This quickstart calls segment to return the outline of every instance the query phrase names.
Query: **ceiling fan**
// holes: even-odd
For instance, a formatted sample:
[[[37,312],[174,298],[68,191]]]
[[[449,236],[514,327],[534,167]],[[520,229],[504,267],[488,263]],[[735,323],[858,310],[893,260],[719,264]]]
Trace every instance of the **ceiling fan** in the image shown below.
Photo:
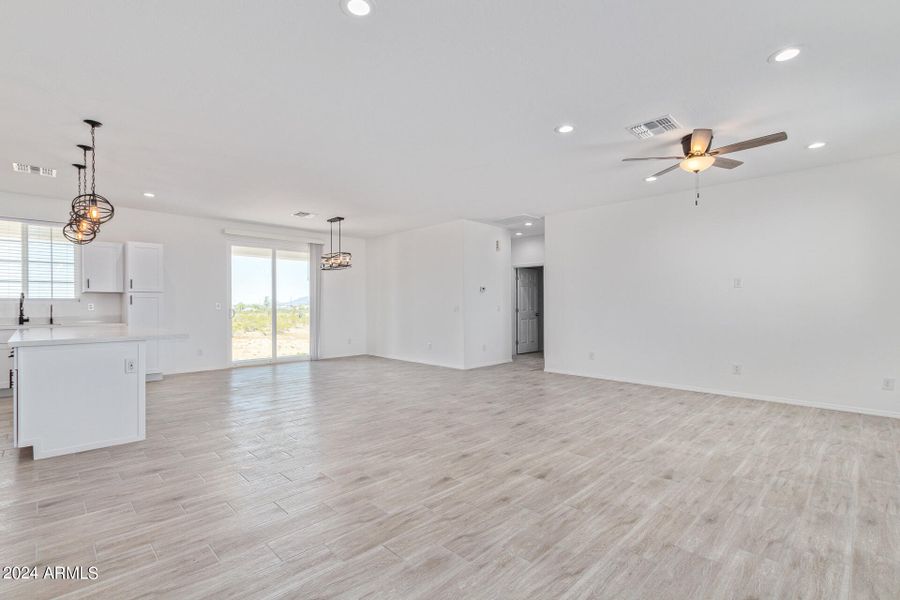
[[[736,143],[710,150],[713,137],[712,129],[695,129],[692,134],[684,136],[681,141],[683,156],[674,156],[626,158],[622,161],[665,160],[678,160],[679,162],[649,177],[655,178],[665,174],[679,167],[688,172],[699,173],[713,166],[728,169],[733,169],[743,164],[743,162],[721,156],[724,154],[736,152],[784,141],[788,138],[786,132],[780,132]]]

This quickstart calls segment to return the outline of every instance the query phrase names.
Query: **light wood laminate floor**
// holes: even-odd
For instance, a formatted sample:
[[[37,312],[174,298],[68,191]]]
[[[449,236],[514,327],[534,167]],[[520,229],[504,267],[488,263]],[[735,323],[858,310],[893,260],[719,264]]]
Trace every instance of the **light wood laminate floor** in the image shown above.
[[[900,598],[900,427],[895,420],[543,373],[539,355],[508,365],[465,372],[366,357],[175,376],[148,386],[147,441],[38,462],[10,447],[10,401],[0,403],[0,565],[96,565],[99,581],[0,581],[0,595],[17,598],[82,597],[113,598],[491,598]]]

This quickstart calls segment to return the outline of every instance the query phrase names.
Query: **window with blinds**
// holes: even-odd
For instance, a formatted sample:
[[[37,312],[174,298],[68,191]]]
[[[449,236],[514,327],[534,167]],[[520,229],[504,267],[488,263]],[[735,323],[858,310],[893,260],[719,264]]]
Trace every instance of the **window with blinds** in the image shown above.
[[[76,298],[75,281],[75,247],[64,238],[61,225],[55,226],[0,220],[0,298],[18,298],[23,292],[29,299],[72,299]]]

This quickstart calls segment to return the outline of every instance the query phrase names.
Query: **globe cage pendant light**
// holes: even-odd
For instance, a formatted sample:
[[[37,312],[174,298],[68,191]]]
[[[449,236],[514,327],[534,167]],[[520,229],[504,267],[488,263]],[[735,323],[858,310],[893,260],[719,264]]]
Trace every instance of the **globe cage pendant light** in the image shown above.
[[[341,244],[342,240],[341,223],[344,219],[343,217],[334,217],[327,220],[330,224],[331,229],[330,240],[331,252],[323,255],[321,259],[321,270],[325,271],[340,270],[352,267],[351,261],[353,256],[348,252],[343,252]],[[334,252],[333,241],[333,231],[335,222],[338,224],[338,237],[339,243],[337,252]]]
[[[70,215],[70,221],[63,227],[63,234],[66,239],[72,243],[79,245],[87,244],[93,241],[99,231],[99,226],[88,219],[83,218],[72,212]],[[85,164],[72,164],[76,167],[78,179],[78,196],[82,196],[82,176],[86,168]],[[86,146],[79,145],[84,151],[86,157]]]
[[[83,193],[74,199],[72,203],[72,213],[81,218],[89,220],[98,226],[107,222],[113,218],[115,210],[112,204],[104,197],[96,193],[95,178],[95,157],[96,153],[95,132],[102,124],[95,120],[87,119],[83,121],[90,126],[91,138],[91,185],[88,191],[86,183]]]

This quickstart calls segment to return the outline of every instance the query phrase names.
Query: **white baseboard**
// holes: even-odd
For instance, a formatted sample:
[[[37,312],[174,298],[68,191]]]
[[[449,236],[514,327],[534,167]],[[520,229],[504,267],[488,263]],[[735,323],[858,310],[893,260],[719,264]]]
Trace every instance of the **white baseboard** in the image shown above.
[[[431,366],[449,368],[459,370],[464,370],[465,366],[457,364],[451,364],[434,361],[428,361],[395,355],[391,355],[370,353],[369,355],[374,357],[400,361]]]
[[[616,377],[600,375],[594,375],[565,370],[545,368],[545,372],[618,382],[650,386],[677,390],[711,394],[736,398],[747,399],[830,410],[875,416],[887,417],[900,419],[900,411],[889,411],[849,405],[809,401],[770,395],[752,394],[738,391],[713,389],[697,386],[688,386],[663,382],[641,380],[623,379]]]
[[[478,369],[506,364],[513,362],[512,358],[505,359],[500,359],[495,361],[487,362],[483,364],[478,364],[465,367],[466,370]]]

